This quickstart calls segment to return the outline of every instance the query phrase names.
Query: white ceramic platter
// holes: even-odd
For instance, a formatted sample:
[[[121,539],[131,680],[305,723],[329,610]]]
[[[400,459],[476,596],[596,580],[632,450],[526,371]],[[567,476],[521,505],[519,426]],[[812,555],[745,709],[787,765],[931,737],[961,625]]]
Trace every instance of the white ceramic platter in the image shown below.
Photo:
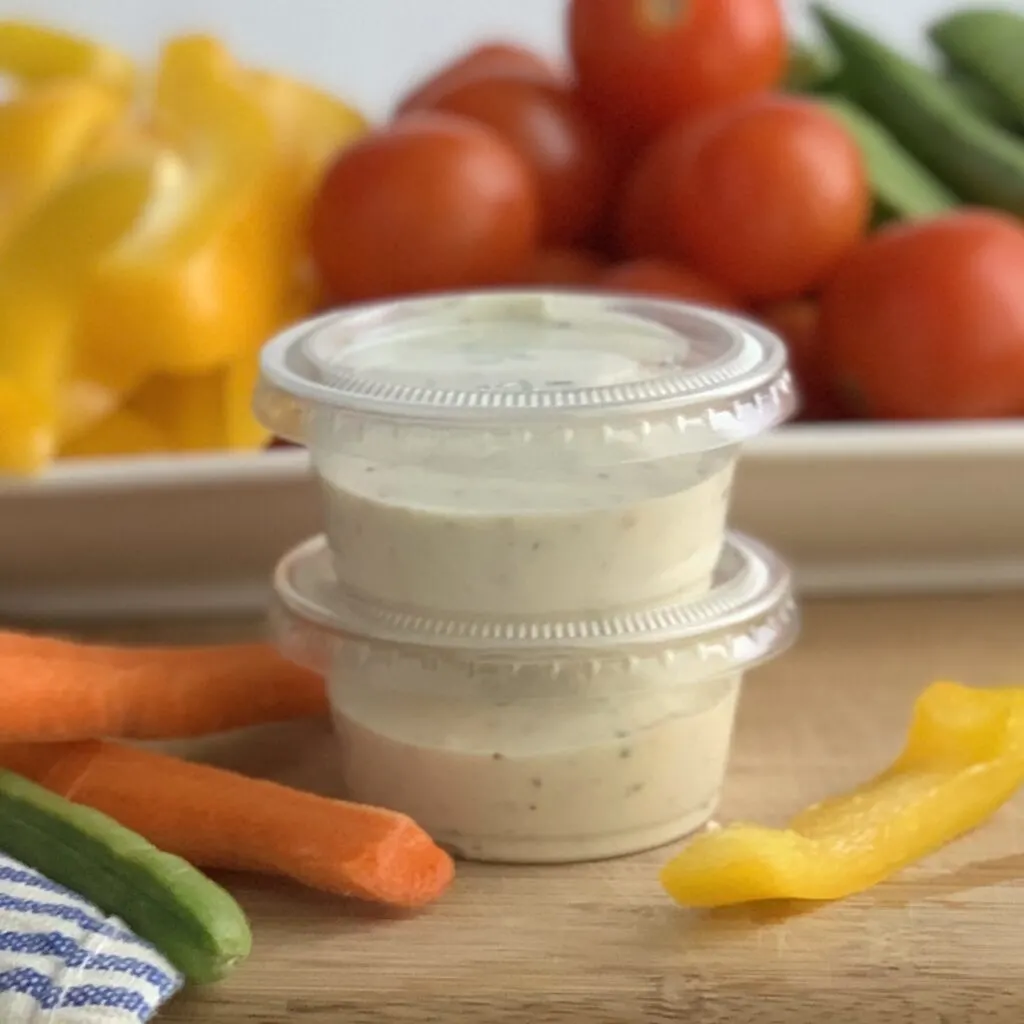
[[[262,454],[138,460],[67,461],[39,481],[0,483],[0,618],[67,618],[258,610],[266,602],[269,575],[279,555],[320,528],[319,496],[303,452],[279,450]],[[787,428],[755,444],[740,465],[734,524],[776,547],[795,564],[804,591],[819,594],[980,590],[1024,585],[1024,424],[941,427],[844,426]]]

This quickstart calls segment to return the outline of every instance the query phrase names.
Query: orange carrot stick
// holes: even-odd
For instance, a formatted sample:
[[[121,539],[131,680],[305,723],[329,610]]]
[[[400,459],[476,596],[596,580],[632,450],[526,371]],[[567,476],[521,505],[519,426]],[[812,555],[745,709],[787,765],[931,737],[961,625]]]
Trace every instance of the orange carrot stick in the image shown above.
[[[90,741],[64,744],[19,744],[0,746],[0,766],[20,773],[63,797],[101,811],[165,851],[179,855],[199,867],[244,871],[285,876],[320,890],[403,907],[418,907],[438,897],[448,887],[454,871],[451,859],[413,820],[395,812],[331,799],[219,769],[115,743]]]
[[[163,739],[191,737],[273,722],[328,714],[324,683],[319,677],[286,661],[266,644],[184,648],[145,648],[94,646],[10,632],[0,634],[0,742],[21,741],[42,742],[108,737]]]

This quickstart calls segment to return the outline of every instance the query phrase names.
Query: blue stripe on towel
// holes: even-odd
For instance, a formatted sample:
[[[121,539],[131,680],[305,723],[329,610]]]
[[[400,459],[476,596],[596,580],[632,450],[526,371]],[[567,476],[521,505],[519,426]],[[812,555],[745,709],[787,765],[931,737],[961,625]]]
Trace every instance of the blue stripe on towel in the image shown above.
[[[68,1019],[140,1024],[151,1020],[159,1008],[177,992],[185,980],[172,964],[149,943],[134,935],[127,926],[82,898],[0,852],[0,1024],[39,1018],[58,1024]]]
[[[88,906],[86,902],[81,897],[62,886],[35,872],[8,866],[0,866],[0,882],[10,882],[30,888],[38,889],[46,892],[66,894]]]
[[[179,983],[176,979],[153,964],[134,957],[95,953],[85,949],[71,937],[58,932],[32,933],[7,931],[0,933],[0,953],[8,952],[25,955],[44,956],[61,962],[69,968],[116,972],[147,981],[164,997],[168,997],[176,991]]]
[[[43,1009],[54,1010],[63,1007],[84,1008],[88,1007],[121,1009],[133,1015],[141,1022],[149,1021],[156,1009],[138,991],[115,986],[82,985],[64,989],[45,975],[31,968],[23,967],[0,973],[0,991],[12,991],[33,998]]]
[[[45,916],[76,924],[86,931],[123,941],[137,943],[141,941],[131,932],[111,924],[74,906],[56,903],[47,903],[15,897],[0,893],[0,911],[7,911],[36,916]]]

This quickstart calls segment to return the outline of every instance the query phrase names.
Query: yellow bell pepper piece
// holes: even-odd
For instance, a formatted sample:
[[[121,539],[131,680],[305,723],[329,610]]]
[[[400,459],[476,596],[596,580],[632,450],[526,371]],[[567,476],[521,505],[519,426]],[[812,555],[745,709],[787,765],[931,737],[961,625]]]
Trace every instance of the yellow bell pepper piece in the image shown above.
[[[225,370],[220,369],[197,375],[176,377],[168,375],[159,375],[145,382],[131,398],[128,407],[130,411],[152,423],[167,437],[172,448],[177,451],[208,451],[228,448],[223,381]]]
[[[14,231],[56,184],[78,165],[100,134],[116,122],[124,109],[125,101],[103,85],[87,80],[67,80],[54,82],[15,96],[0,106],[0,243]]]
[[[984,822],[1024,784],[1024,688],[974,689],[950,682],[933,683],[918,699],[904,752],[889,769],[853,792],[817,804],[796,817],[786,830],[739,824],[699,836],[664,868],[661,878],[666,891],[680,904],[697,907],[714,907],[770,899],[835,900],[863,891]]]
[[[85,78],[106,84],[124,93],[130,92],[135,80],[135,66],[127,56],[111,48],[70,33],[33,23],[18,21],[0,21],[0,71],[26,83],[37,84],[60,78]]]
[[[294,281],[293,298],[299,302],[296,319],[313,312],[321,299],[320,286],[308,254],[307,231],[309,210],[320,181],[333,158],[344,148],[369,131],[369,123],[363,114],[334,96],[304,82],[262,70],[255,70],[248,73],[249,85],[269,116],[275,134],[278,157],[276,196],[285,227],[285,247],[282,252],[282,272]]]
[[[0,472],[34,472],[43,466],[55,452],[60,415],[61,391],[69,368],[70,350],[79,298],[87,275],[97,259],[129,229],[144,207],[158,170],[154,161],[133,160],[79,173],[55,190],[0,253]]]
[[[151,454],[172,451],[172,446],[168,438],[154,425],[141,416],[127,409],[119,409],[64,446],[60,454],[64,457],[126,456]]]
[[[346,143],[353,141],[368,131],[369,123],[363,114],[334,96],[306,83],[281,75],[261,70],[248,72],[250,87],[270,117],[276,137],[277,148],[291,180],[293,194],[309,200],[329,162]]]
[[[99,263],[83,302],[81,337],[87,360],[94,358],[135,363],[147,373],[197,374],[220,367],[256,348],[277,327],[291,282],[280,270],[285,226],[274,195],[275,137],[267,112],[245,85],[244,73],[216,41],[203,37],[186,37],[172,41],[165,49],[157,81],[155,119],[156,134],[182,155],[182,172],[176,180],[162,183],[138,226]]]
[[[258,376],[259,362],[257,353],[252,353],[222,368],[199,375],[174,377],[169,375],[159,375],[145,382],[131,397],[128,408],[158,428],[175,451],[256,450],[265,446],[272,436],[257,420],[252,411],[252,397]]]

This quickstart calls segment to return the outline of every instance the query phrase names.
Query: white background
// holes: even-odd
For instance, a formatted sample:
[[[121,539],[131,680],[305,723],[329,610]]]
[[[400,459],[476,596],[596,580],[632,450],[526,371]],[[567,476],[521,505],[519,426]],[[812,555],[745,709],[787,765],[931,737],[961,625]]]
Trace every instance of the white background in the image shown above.
[[[142,55],[153,53],[162,37],[175,30],[211,30],[230,40],[244,59],[300,73],[346,96],[374,115],[383,112],[392,96],[418,74],[436,64],[472,39],[488,36],[514,36],[556,53],[559,48],[563,0],[0,0],[0,17],[28,17],[51,21],[94,33]],[[835,6],[862,18],[872,28],[904,48],[921,52],[921,27],[939,12],[955,7],[992,5],[993,0],[833,0]],[[804,25],[801,0],[785,0],[794,24]]]

